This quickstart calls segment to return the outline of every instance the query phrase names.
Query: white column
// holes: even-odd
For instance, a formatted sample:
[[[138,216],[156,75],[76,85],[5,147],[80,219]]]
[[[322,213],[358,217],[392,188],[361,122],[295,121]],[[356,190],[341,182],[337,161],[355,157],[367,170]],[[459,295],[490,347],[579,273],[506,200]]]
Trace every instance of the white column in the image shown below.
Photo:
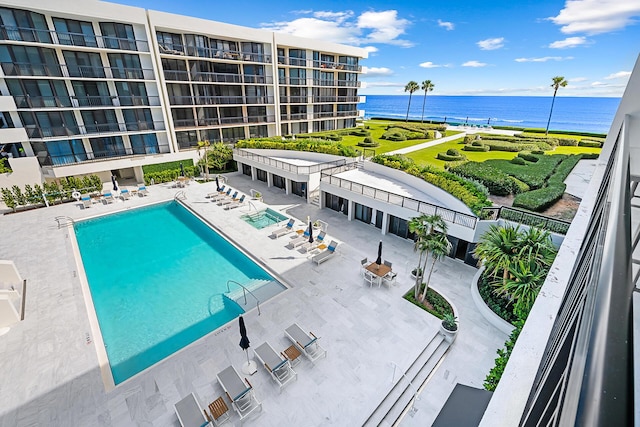
[[[348,205],[348,220],[351,221],[354,219],[355,203],[353,200],[349,200]]]
[[[267,187],[269,188],[273,186],[273,174],[269,172],[267,172]]]
[[[389,216],[387,212],[385,212],[383,213],[382,226],[381,233],[386,236],[388,228],[388,224]]]
[[[286,195],[290,195],[292,191],[292,182],[290,179],[286,178],[285,179],[285,193]]]
[[[255,181],[257,178],[256,168],[255,166],[251,166],[251,177],[252,181]]]

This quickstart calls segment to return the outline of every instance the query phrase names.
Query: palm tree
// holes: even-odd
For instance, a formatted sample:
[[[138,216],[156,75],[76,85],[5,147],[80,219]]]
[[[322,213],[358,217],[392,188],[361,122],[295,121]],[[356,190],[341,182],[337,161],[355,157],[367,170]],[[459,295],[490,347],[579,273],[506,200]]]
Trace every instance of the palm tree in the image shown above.
[[[208,182],[209,178],[208,159],[207,152],[209,145],[210,147],[210,142],[207,140],[203,141],[199,141],[197,142],[198,146],[198,151],[204,161],[205,169],[205,182]],[[201,150],[203,150],[205,154],[200,154]]]
[[[502,227],[491,225],[489,229],[481,237],[474,251],[474,255],[484,263],[487,269],[487,273],[497,277],[499,272],[502,272],[503,280],[503,284],[507,281],[511,264],[518,261],[520,252],[519,243],[519,228],[509,225]]]
[[[503,283],[496,286],[496,292],[500,294],[505,295],[514,303],[513,311],[515,315],[522,319],[526,318],[533,305],[547,274],[547,269],[541,266],[533,260],[522,259],[511,265],[510,277]]]
[[[520,233],[518,241],[519,251],[519,258],[531,260],[535,262],[541,267],[545,269],[549,269],[555,258],[557,250],[552,241],[550,232],[545,230],[539,229],[531,226],[530,228]]]
[[[554,92],[548,122],[546,127],[545,136],[548,135],[548,131],[552,114],[554,104],[556,95],[559,88],[567,86],[568,82],[566,80],[563,76],[557,76],[552,78],[552,82],[551,87],[555,88],[554,89]]]
[[[430,81],[432,80],[426,80],[422,82],[421,88],[426,93],[424,93],[422,109],[421,123],[423,122],[424,116],[424,111],[426,100],[427,92],[432,91],[433,91],[435,85]]]
[[[419,252],[420,256],[416,272],[416,280],[414,286],[414,296],[417,300],[428,259],[430,245],[430,240],[439,235],[436,231],[446,234],[447,230],[447,225],[440,215],[429,215],[423,214],[410,220],[408,224],[409,231],[415,234],[415,238],[414,251]]]
[[[406,121],[407,123],[410,107],[412,94],[420,88],[420,87],[417,82],[413,81],[411,81],[405,86],[404,90],[405,92],[409,92],[409,99],[407,113],[405,122]]]
[[[432,262],[422,295],[420,300],[424,300],[429,286],[434,267],[437,261],[444,259],[450,252],[452,247],[451,243],[444,234],[434,233],[432,237],[426,241],[426,247],[428,255],[431,257]],[[425,268],[426,266],[426,258],[425,260]]]

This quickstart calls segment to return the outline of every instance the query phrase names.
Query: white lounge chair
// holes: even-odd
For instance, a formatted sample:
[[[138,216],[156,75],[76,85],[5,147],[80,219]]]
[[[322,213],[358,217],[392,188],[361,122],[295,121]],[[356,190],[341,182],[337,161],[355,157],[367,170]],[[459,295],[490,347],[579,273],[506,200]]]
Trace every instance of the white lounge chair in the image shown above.
[[[103,198],[107,204],[113,203],[116,200],[111,192],[106,192],[104,193],[103,194]]]
[[[293,226],[295,222],[295,221],[292,217],[288,222],[285,227],[275,230],[271,233],[271,237],[278,238],[282,236],[287,234],[293,230]]]
[[[242,195],[240,199],[233,201],[230,204],[226,205],[224,209],[227,210],[233,209],[243,205],[246,197],[246,195]]]
[[[144,185],[139,185],[138,187],[138,191],[137,191],[140,196],[146,196],[148,195],[148,191],[146,186]]]
[[[201,407],[195,395],[191,393],[174,405],[177,416],[181,426],[184,427],[199,427],[206,426],[209,421],[205,416],[205,413]]]
[[[81,199],[83,206],[83,208],[90,208],[92,205],[91,197],[88,195],[83,195],[82,194]]]
[[[302,235],[296,237],[290,240],[286,246],[287,248],[292,249],[296,248],[301,245],[308,241],[309,237],[309,233],[308,229],[305,229]]]
[[[316,248],[324,243],[324,239],[326,238],[326,233],[323,231],[321,231],[312,243],[308,242],[308,240],[300,246],[299,250],[303,253],[308,252]]]
[[[233,190],[231,187],[229,187],[226,192],[221,192],[218,194],[211,197],[210,198],[212,202],[216,202],[224,199],[228,197],[232,197],[230,195]]]
[[[338,244],[336,241],[331,241],[331,242],[326,250],[316,255],[315,255],[311,258],[313,262],[315,262],[319,265],[330,258],[335,252],[335,250]]]
[[[308,335],[296,322],[289,327],[285,329],[285,334],[312,363],[320,357],[326,357],[326,351],[319,345],[317,337],[311,332]]]
[[[217,374],[217,379],[229,399],[232,403],[234,410],[238,413],[240,420],[244,419],[256,410],[262,410],[262,405],[254,395],[252,386],[246,378],[243,380],[232,365]]]
[[[217,202],[218,207],[219,206],[222,206],[233,202],[236,198],[238,194],[238,190],[237,192],[236,190],[232,196],[226,196]]]
[[[255,355],[269,372],[274,381],[279,385],[280,389],[285,385],[294,380],[297,379],[297,374],[292,368],[288,359],[278,354],[268,342],[266,342],[254,349]]]
[[[128,189],[124,188],[125,189],[121,189],[120,194],[120,195],[124,202],[125,199],[126,200],[130,199],[131,194]]]
[[[213,198],[219,195],[220,194],[224,194],[224,193],[226,189],[226,185],[222,185],[216,192],[214,192],[207,194],[206,198]]]

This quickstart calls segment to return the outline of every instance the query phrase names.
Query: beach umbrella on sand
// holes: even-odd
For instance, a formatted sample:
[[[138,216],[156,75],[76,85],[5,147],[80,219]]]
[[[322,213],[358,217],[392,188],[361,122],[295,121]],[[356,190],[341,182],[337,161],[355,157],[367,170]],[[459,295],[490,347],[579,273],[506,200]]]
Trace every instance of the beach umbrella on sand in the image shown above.
[[[180,174],[183,178],[185,176],[185,172],[184,167],[181,161],[180,163]]]
[[[118,189],[116,178],[113,174],[111,177],[111,179],[113,186],[113,191],[117,191]]]
[[[309,224],[309,243],[313,243],[314,242],[313,233],[312,223],[310,221]]]
[[[239,326],[241,339],[239,344],[242,349],[245,350],[247,357],[247,364],[242,367],[243,372],[250,375],[256,372],[256,366],[254,361],[250,361],[248,353],[248,350],[250,346],[250,342],[247,335],[247,332],[243,317],[241,315],[239,318]]]
[[[378,249],[378,253],[377,258],[375,263],[379,265],[383,264],[382,263],[382,241],[380,241],[379,244]]]
[[[215,180],[216,183],[217,191],[220,191],[219,180],[219,179],[217,176]]]

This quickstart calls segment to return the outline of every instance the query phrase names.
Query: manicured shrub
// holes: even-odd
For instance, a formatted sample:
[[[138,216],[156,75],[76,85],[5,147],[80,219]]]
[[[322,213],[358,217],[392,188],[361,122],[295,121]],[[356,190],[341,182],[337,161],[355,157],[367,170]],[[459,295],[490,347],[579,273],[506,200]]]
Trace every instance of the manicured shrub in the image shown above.
[[[450,172],[465,178],[473,179],[483,184],[489,190],[490,194],[498,195],[502,196],[511,194],[514,190],[514,183],[509,175],[497,169],[490,166],[485,162],[468,162],[453,168],[449,168]]]
[[[338,142],[329,141],[324,139],[312,138],[307,138],[297,137],[296,140],[284,141],[278,138],[263,138],[240,141],[236,143],[236,148],[276,149],[282,149],[286,150],[316,152],[327,154],[339,155],[347,157],[357,157],[358,153],[353,147],[344,145]]]
[[[365,137],[363,141],[358,143],[357,146],[370,148],[373,147],[377,147],[381,144],[378,143],[370,137]]]
[[[530,154],[532,153],[526,152],[519,152],[518,155],[518,157],[520,157],[527,161],[534,163],[538,162],[539,158],[535,155]]]
[[[445,161],[457,161],[464,160],[465,156],[459,153],[457,150],[453,149],[449,149],[446,153],[438,153],[437,155],[437,159]],[[454,152],[454,154],[450,154],[449,152]]]
[[[454,148],[451,148],[447,150],[446,154],[452,156],[460,156],[460,154],[458,150]]]
[[[2,200],[7,207],[13,210],[17,207],[17,204],[15,198],[11,189],[6,188],[2,188],[0,191],[2,196]]]
[[[581,153],[582,159],[587,159],[591,160],[600,158],[599,157],[599,154],[597,153]]]
[[[326,135],[326,139],[333,141],[341,141],[343,137],[335,133],[331,133]]]
[[[477,139],[475,140],[470,144],[473,146],[482,147],[485,145],[480,141],[482,140]]]
[[[530,186],[525,183],[514,177],[511,177],[513,184],[513,192],[516,194],[523,193],[525,192],[530,191]]]
[[[483,142],[485,145],[489,146],[491,151],[504,151],[509,152],[530,151],[538,149],[546,150],[550,150],[551,146],[543,142],[533,143],[519,143],[513,142],[484,139]]]
[[[536,212],[540,212],[551,206],[562,197],[566,189],[566,185],[563,183],[560,184],[550,185],[546,187],[519,194],[514,197],[513,206]]]
[[[531,151],[532,154],[537,155],[543,155],[545,154],[544,151],[540,150],[535,150]]]
[[[498,357],[495,360],[495,364],[487,376],[483,385],[486,390],[494,392],[499,382],[509,359],[518,337],[524,325],[524,321],[518,321],[515,328],[510,335],[509,339],[505,343],[505,348],[497,350]]]
[[[475,142],[469,145],[465,145],[462,149],[465,151],[478,152],[485,152],[490,150],[490,147],[486,145],[481,144],[475,145],[476,143]]]
[[[593,141],[589,141],[582,139],[578,144],[578,146],[584,147],[601,148],[602,146],[602,142]]]
[[[582,157],[581,155],[571,155],[566,158],[560,163],[559,163],[554,172],[548,179],[548,184],[550,185],[563,183],[570,173],[575,166]]]
[[[521,165],[523,166],[526,165],[526,160],[521,157],[516,156],[510,161],[512,164]]]
[[[500,159],[491,159],[484,162],[486,166],[496,168],[503,172],[524,182],[533,189],[542,188],[546,181],[553,173],[558,164],[567,157],[566,155],[559,154],[555,155],[549,155],[539,156],[539,161],[534,164],[528,164],[526,168],[519,165],[515,165],[508,160]]]
[[[578,146],[578,141],[577,139],[567,138],[559,138],[558,141],[558,145],[561,146]]]

